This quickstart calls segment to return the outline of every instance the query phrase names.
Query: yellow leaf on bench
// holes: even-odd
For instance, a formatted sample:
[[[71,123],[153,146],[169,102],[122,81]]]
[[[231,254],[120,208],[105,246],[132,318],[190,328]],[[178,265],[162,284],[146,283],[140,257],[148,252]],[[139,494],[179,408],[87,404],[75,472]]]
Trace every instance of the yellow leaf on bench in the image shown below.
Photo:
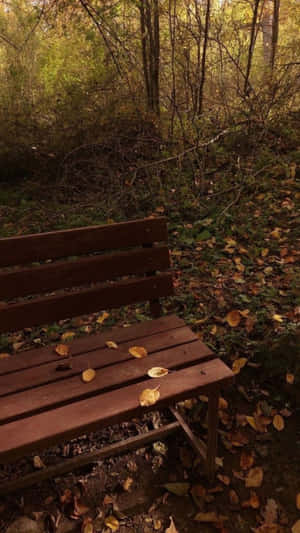
[[[117,349],[118,347],[117,343],[116,343],[113,341],[106,341],[106,343],[105,343],[107,347],[113,349]]]
[[[94,369],[90,368],[82,372],[82,380],[86,383],[90,382],[96,377],[96,373]]]
[[[143,358],[147,356],[148,354],[147,350],[144,347],[140,346],[134,346],[129,348],[129,353],[133,356],[137,358]]]
[[[68,346],[64,344],[60,344],[56,346],[55,351],[58,355],[63,356],[63,357],[68,355],[69,353],[69,346]]]
[[[99,324],[102,324],[104,321],[105,320],[109,317],[109,313],[105,312],[103,312],[102,315],[99,316],[96,322]]]
[[[68,332],[63,333],[61,337],[61,339],[64,343],[65,342],[72,340],[75,336],[75,332],[71,331],[66,331]]]
[[[150,369],[149,369],[147,373],[149,377],[154,378],[158,378],[166,376],[169,372],[169,370],[165,368],[161,367],[154,367]]]
[[[140,405],[145,407],[153,405],[158,401],[160,397],[160,393],[157,387],[154,389],[144,389],[140,395],[139,400]]]

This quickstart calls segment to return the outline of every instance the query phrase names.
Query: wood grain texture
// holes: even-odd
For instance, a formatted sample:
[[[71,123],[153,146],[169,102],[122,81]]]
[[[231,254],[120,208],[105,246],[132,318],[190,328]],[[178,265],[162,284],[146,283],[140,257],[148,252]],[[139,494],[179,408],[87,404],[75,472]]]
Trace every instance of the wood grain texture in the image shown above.
[[[142,337],[154,335],[167,331],[185,326],[184,321],[175,315],[168,315],[155,320],[146,320],[143,322],[135,324],[129,327],[113,327],[105,332],[92,335],[86,335],[80,338],[73,340],[70,346],[72,357],[106,347],[105,342],[109,340],[113,340],[119,344],[131,341],[135,344],[139,344]],[[37,348],[27,351],[21,351],[17,354],[6,359],[0,360],[0,376],[6,374],[46,364],[52,361],[60,362],[64,359],[56,353],[55,345],[42,348]]]
[[[17,271],[0,273],[0,300],[8,299],[57,290],[106,281],[119,277],[132,274],[138,275],[148,272],[150,268],[156,270],[162,271],[168,269],[170,265],[169,252],[167,246],[160,246],[149,249],[136,249],[125,252],[82,258],[75,261],[65,261],[17,270]]]
[[[0,398],[0,424],[1,424],[40,412],[102,393],[116,388],[120,388],[145,378],[149,369],[156,366],[166,368],[172,371],[192,365],[212,357],[212,352],[199,341],[155,352],[140,360],[129,360],[119,363],[116,367],[109,366],[97,370],[95,379],[89,383],[83,384],[80,375],[70,377],[28,390]],[[14,387],[13,381],[10,386]],[[27,379],[24,374],[24,381]],[[97,366],[93,364],[93,369]],[[18,376],[12,375],[17,379]]]
[[[49,324],[60,319],[70,318],[84,314],[145,301],[152,299],[171,295],[173,291],[172,277],[170,273],[163,273],[153,277],[122,281],[113,283],[112,284],[74,292],[66,294],[39,298],[35,300],[24,303],[10,304],[0,309],[0,333],[17,330],[36,325]]]
[[[167,226],[165,217],[157,217],[101,226],[94,226],[23,236],[19,236],[0,239],[0,267],[23,264],[64,257],[80,255],[105,250],[123,248],[142,245],[144,243],[149,243],[167,241]]]
[[[119,366],[116,367],[120,362],[133,359],[128,350],[133,344],[130,342],[121,344],[118,350],[106,348],[101,350],[95,350],[67,360],[72,366],[69,370],[63,371],[57,371],[58,361],[35,367],[29,369],[25,369],[21,372],[11,373],[0,377],[0,396],[5,396],[23,390],[27,390],[48,383],[64,380],[68,377],[81,374],[83,370],[89,367],[98,369],[110,366],[110,372],[119,372]],[[172,331],[163,332],[149,337],[144,337],[139,339],[139,344],[146,348],[149,354],[165,349],[197,340],[197,336],[187,327],[183,327]],[[6,401],[13,401],[13,397]],[[69,353],[72,354],[72,347]]]
[[[153,388],[158,385],[158,380],[149,379],[121,389],[103,394],[48,411],[46,416],[42,413],[25,419],[19,420],[0,426],[0,462],[4,463],[34,450],[49,446],[65,439],[73,438],[88,431],[92,431],[108,425],[124,421],[148,411],[159,408],[195,395],[201,391],[207,391],[213,386],[231,382],[233,378],[232,372],[220,359],[214,359],[208,362],[181,370],[167,376],[159,381],[160,400],[153,406],[147,408],[139,406],[139,397],[144,388]]]

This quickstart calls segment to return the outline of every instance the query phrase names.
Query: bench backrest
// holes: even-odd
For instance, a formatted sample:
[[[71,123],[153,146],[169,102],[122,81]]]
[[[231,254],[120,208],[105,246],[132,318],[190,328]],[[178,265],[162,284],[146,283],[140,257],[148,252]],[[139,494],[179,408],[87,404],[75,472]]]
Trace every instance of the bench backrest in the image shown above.
[[[164,217],[143,219],[129,222],[87,227],[46,233],[0,239],[0,299],[0,333],[17,330],[36,325],[49,324],[55,321],[101,310],[150,300],[151,313],[157,317],[160,312],[159,298],[173,294],[172,275],[168,272],[162,272],[170,267],[168,246],[160,243],[167,242],[167,223]]]

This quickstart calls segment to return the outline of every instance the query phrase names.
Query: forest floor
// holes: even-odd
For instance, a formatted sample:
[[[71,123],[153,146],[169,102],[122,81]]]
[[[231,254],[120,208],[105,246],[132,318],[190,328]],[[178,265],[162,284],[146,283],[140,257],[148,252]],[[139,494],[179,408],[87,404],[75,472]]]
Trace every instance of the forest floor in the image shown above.
[[[207,483],[202,467],[182,435],[118,458],[109,459],[65,476],[19,492],[0,501],[0,531],[9,533],[78,532],[163,533],[255,532],[259,533],[300,532],[300,375],[299,332],[300,310],[299,273],[299,193],[294,155],[289,154],[282,160],[278,160],[259,171],[251,169],[247,180],[231,187],[228,194],[212,189],[205,198],[182,191],[162,195],[152,209],[137,208],[130,217],[167,214],[169,221],[170,244],[177,296],[165,302],[165,312],[174,312],[185,319],[195,332],[233,368],[236,374],[236,384],[225,392],[220,404],[219,459],[216,482],[211,488]],[[5,236],[121,220],[122,214],[103,208],[103,197],[64,202],[48,197],[43,198],[32,183],[3,188],[0,193],[0,235]],[[38,329],[0,339],[0,352],[13,352],[18,358],[24,348],[58,341],[67,330],[83,336],[116,324],[132,323],[146,319],[146,306],[111,312],[101,326],[97,321],[98,314],[84,317],[80,327],[73,321],[63,321],[42,331]],[[94,446],[134,434],[157,423],[158,414],[67,443],[39,455],[44,464],[51,464],[61,457],[71,457]],[[205,434],[206,397],[200,397],[196,402],[185,402],[183,409],[194,430]],[[34,470],[32,455],[11,466],[0,469],[0,480]],[[184,207],[175,200],[185,197]]]

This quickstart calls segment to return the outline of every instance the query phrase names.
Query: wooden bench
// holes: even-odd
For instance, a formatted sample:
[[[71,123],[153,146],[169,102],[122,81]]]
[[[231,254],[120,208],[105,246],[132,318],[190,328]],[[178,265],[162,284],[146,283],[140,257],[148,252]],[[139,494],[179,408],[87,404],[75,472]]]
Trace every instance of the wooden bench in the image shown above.
[[[217,443],[218,402],[220,387],[232,381],[233,375],[230,369],[203,344],[182,319],[175,316],[162,316],[159,298],[170,296],[173,290],[168,248],[166,219],[161,217],[114,224],[0,239],[0,334],[51,323],[64,319],[136,303],[149,301],[153,319],[128,327],[118,327],[102,333],[77,338],[70,345],[70,355],[63,357],[56,353],[55,346],[39,347],[0,360],[0,464],[5,464],[27,454],[115,423],[120,423],[149,411],[168,406],[172,410],[174,421],[160,428],[82,456],[67,459],[61,464],[47,468],[1,486],[0,492],[7,493],[111,455],[134,449],[167,436],[179,428],[183,429],[196,451],[206,459],[208,477],[213,478]],[[195,437],[175,407],[177,402],[197,395],[201,392],[208,395],[208,434],[207,445]],[[159,386],[159,401],[151,407],[141,407],[139,397],[144,389]],[[166,377],[154,379],[148,378],[147,371],[155,366],[164,367],[172,371]],[[148,352],[148,356],[137,360],[128,351],[131,346],[143,346]],[[82,371],[89,367],[95,369],[96,377],[89,383],[82,382]],[[111,339],[118,345],[118,349],[109,349],[105,343]]]

